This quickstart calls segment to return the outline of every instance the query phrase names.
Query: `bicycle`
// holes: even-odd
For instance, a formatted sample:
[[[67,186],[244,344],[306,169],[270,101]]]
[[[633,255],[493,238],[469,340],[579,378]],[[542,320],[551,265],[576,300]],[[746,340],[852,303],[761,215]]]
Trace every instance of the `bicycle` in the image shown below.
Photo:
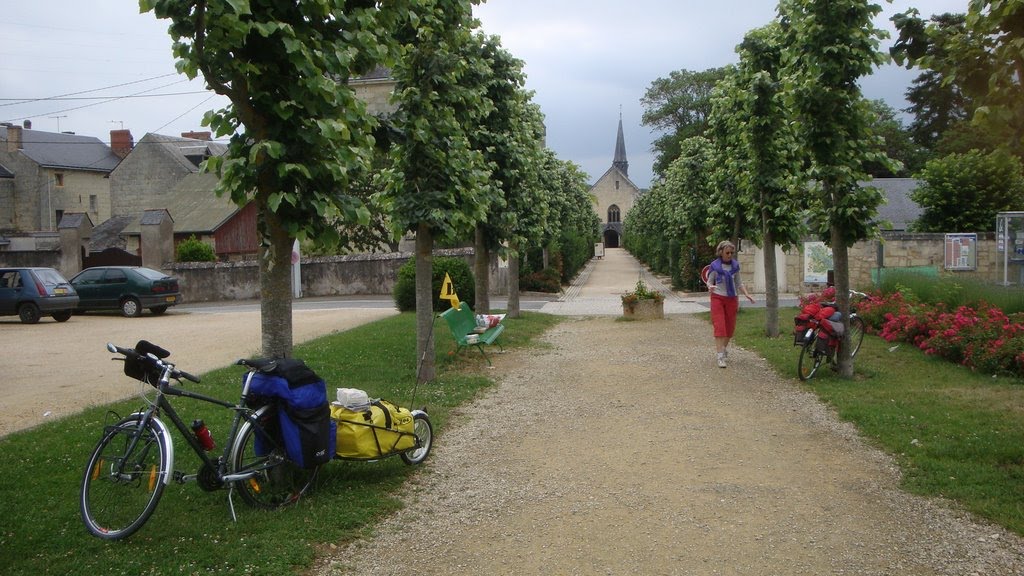
[[[164,490],[172,480],[180,484],[196,481],[203,490],[214,491],[227,487],[232,518],[237,520],[233,500],[234,491],[238,491],[244,502],[254,508],[275,509],[294,504],[312,490],[320,465],[303,468],[290,458],[284,441],[275,431],[279,425],[276,403],[257,403],[257,394],[249,392],[256,373],[274,374],[276,360],[239,360],[235,363],[247,368],[239,401],[229,402],[171,386],[171,380],[200,382],[199,378],[179,369],[166,360],[170,352],[143,340],[132,349],[107,344],[108,351],[123,355],[125,375],[154,386],[156,392],[145,408],[124,418],[115,415],[116,423],[105,426],[100,440],[88,459],[80,490],[80,509],[83,522],[90,533],[100,538],[113,540],[127,537],[141,528],[154,512]],[[187,426],[170,402],[170,397],[183,397],[214,404],[235,412],[220,455],[211,455],[214,443],[202,421],[194,421],[192,427]],[[426,458],[432,445],[432,427],[425,411],[414,410],[405,414],[412,419],[412,431],[400,434],[415,437],[406,448],[381,451],[381,457],[399,454],[407,464],[418,464]],[[174,445],[170,430],[161,417],[166,416],[201,460],[200,468],[194,475],[174,470]],[[379,427],[367,424],[375,433]]]
[[[806,381],[812,379],[824,363],[834,368],[838,366],[839,354],[844,340],[840,337],[839,346],[830,346],[827,351],[823,350],[818,346],[819,334],[824,329],[821,324],[823,320],[812,318],[808,320],[808,326],[802,333],[796,335],[794,344],[802,347],[798,360],[798,376],[801,381]],[[856,309],[851,302],[849,322],[849,341],[852,345],[851,358],[855,357],[862,345],[865,329],[864,320],[856,314]],[[850,295],[860,298],[867,298],[867,294],[850,289]],[[833,307],[835,303],[827,303]]]

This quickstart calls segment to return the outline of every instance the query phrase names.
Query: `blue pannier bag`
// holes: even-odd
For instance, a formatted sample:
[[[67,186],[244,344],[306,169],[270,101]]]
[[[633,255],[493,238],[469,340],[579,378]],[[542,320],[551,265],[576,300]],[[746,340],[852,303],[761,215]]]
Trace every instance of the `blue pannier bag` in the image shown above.
[[[272,423],[267,428],[283,444],[289,459],[304,468],[312,468],[330,461],[335,454],[336,440],[336,424],[330,417],[330,410],[324,381],[300,359],[281,359],[275,361],[270,369],[256,372],[251,379],[249,395],[263,398],[276,405],[278,431],[274,432]],[[257,434],[254,449],[259,456],[269,453],[266,440]]]

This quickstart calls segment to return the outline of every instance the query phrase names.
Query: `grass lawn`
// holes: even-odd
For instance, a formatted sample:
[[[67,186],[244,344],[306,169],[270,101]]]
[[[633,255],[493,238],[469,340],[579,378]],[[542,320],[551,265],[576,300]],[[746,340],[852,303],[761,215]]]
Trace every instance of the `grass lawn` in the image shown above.
[[[123,541],[107,542],[89,536],[79,517],[79,486],[86,460],[100,436],[109,410],[125,415],[139,409],[143,400],[137,398],[95,409],[0,439],[0,570],[5,576],[26,575],[256,574],[277,575],[297,573],[310,564],[320,546],[364,533],[374,521],[402,507],[392,495],[416,469],[395,458],[373,463],[334,461],[323,467],[316,491],[292,508],[274,512],[254,511],[235,498],[238,522],[232,523],[225,490],[204,493],[196,484],[169,484],[154,515],[138,533]],[[358,388],[408,407],[415,382],[415,314],[406,313],[296,346],[294,353],[326,380],[330,397],[336,387]],[[453,409],[493,384],[484,375],[485,360],[473,349],[452,357],[453,341],[443,320],[434,324],[439,376],[434,383],[418,386],[414,407],[426,407],[435,429],[436,449],[443,449],[444,433]],[[558,317],[526,312],[521,319],[505,319],[507,328],[500,339],[506,349],[533,346],[534,338],[559,321]],[[186,383],[191,390],[219,398],[237,399],[244,370],[231,366],[202,375],[202,384]],[[183,419],[204,418],[221,448],[231,416],[226,410],[185,399],[172,399]],[[176,432],[175,469],[195,473],[199,461]],[[138,385],[120,373],[119,365],[111,364],[111,378],[124,378],[126,390]],[[188,358],[171,358],[187,370]]]
[[[926,354],[907,344],[897,346],[868,334],[855,361],[855,378],[847,381],[825,367],[809,382],[800,384],[818,395],[844,419],[853,422],[870,441],[895,457],[903,471],[903,489],[918,495],[947,497],[966,509],[1024,536],[1024,380],[979,374]],[[764,309],[742,309],[737,326],[736,342],[745,348],[757,351],[781,374],[798,382],[796,369],[800,349],[792,345],[792,321],[797,309],[780,309],[780,329],[783,333],[777,340],[764,337]]]
[[[0,569],[4,575],[295,574],[309,565],[322,545],[365,534],[376,520],[401,508],[393,494],[415,469],[394,458],[376,463],[332,462],[323,468],[316,492],[293,508],[269,513],[250,510],[237,497],[238,523],[232,523],[224,491],[205,493],[196,484],[168,486],[153,518],[136,534],[123,542],[104,542],[88,535],[79,518],[78,493],[85,460],[101,433],[108,409],[124,415],[140,407],[141,400],[137,398],[57,421],[0,439]],[[742,309],[739,319],[736,342],[763,355],[778,372],[816,393],[843,418],[854,422],[869,440],[896,457],[904,471],[904,489],[914,493],[947,497],[980,515],[1024,535],[1024,381],[980,375],[928,356],[904,344],[897,348],[869,335],[856,360],[856,378],[847,382],[825,368],[810,383],[798,383],[795,372],[798,352],[789,334],[795,309],[780,310],[784,335],[774,341],[763,337],[764,309]],[[415,378],[414,314],[406,313],[297,346],[295,351],[333,387],[355,387],[408,406]],[[418,388],[413,406],[428,408],[441,450],[452,410],[492,385],[481,368],[487,364],[474,349],[453,358],[447,354],[454,347],[446,326],[439,322],[434,326],[439,362],[438,381]],[[556,316],[527,313],[520,319],[507,319],[502,341],[506,348],[533,347],[535,338],[560,320]],[[243,373],[239,367],[228,367],[203,375],[203,383],[189,388],[217,397],[236,398]],[[204,418],[220,444],[230,417],[225,411],[178,398],[176,404],[185,419]],[[199,464],[178,437],[175,468],[192,472]],[[111,376],[135,385],[114,367]],[[187,368],[187,358],[172,358]]]

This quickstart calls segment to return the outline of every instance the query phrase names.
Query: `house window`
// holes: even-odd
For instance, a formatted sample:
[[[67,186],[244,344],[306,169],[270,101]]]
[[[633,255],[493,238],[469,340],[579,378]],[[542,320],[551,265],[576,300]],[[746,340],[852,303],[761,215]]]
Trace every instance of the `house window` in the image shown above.
[[[55,186],[58,187],[63,187],[64,185],[64,174],[62,173],[55,173],[54,176]]]
[[[97,195],[89,195],[89,208],[90,212],[94,213],[98,213],[98,199]]]
[[[615,183],[615,189],[618,190],[619,190],[620,186],[620,181],[616,180]]]
[[[607,223],[615,223],[620,222],[620,210],[617,205],[613,205],[608,208]]]

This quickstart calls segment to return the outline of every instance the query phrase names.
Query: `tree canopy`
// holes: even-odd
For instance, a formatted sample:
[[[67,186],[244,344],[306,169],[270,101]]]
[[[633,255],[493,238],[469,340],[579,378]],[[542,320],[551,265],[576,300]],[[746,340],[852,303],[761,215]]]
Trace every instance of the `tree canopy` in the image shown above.
[[[260,278],[263,354],[269,356],[290,356],[292,347],[290,258],[293,240],[311,237],[330,244],[339,241],[337,223],[367,224],[370,215],[363,199],[346,192],[353,177],[365,170],[372,156],[374,120],[345,83],[348,78],[364,74],[394,56],[393,30],[412,17],[412,2],[378,4],[340,0],[316,0],[298,3],[284,3],[271,0],[238,0],[212,3],[169,0],[140,0],[140,9],[169,20],[179,70],[192,79],[201,74],[210,88],[230,99],[230,107],[207,113],[204,122],[220,137],[230,137],[227,155],[208,160],[206,168],[221,174],[218,193],[227,194],[239,205],[256,202],[260,237]]]
[[[652,82],[641,99],[645,110],[642,117],[642,124],[664,133],[652,144],[655,152],[654,173],[664,177],[670,164],[679,156],[681,144],[686,139],[704,134],[708,127],[708,121],[711,111],[711,96],[714,86],[725,74],[725,68],[714,68],[698,72],[680,70],[671,72],[667,78],[659,78]]]

